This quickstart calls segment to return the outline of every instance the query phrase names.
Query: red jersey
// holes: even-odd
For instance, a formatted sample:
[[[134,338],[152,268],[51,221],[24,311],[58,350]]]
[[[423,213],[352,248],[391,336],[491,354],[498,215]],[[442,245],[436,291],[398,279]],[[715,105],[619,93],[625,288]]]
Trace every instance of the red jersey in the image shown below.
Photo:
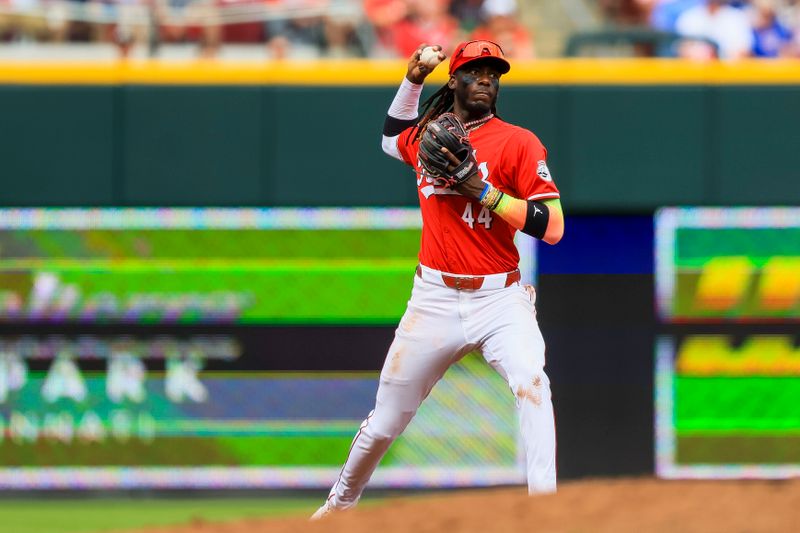
[[[409,128],[399,135],[398,149],[405,162],[416,170],[418,189],[423,225],[419,259],[421,264],[436,270],[462,275],[484,275],[509,272],[518,268],[519,254],[513,240],[517,230],[498,215],[484,207],[476,200],[463,196],[454,190],[439,186],[433,179],[425,175],[418,158],[418,141],[408,141],[415,128]],[[549,173],[546,163],[546,150],[540,141],[532,132],[493,117],[486,123],[469,133],[482,178],[503,192],[517,198],[532,200],[559,198],[560,194]]]

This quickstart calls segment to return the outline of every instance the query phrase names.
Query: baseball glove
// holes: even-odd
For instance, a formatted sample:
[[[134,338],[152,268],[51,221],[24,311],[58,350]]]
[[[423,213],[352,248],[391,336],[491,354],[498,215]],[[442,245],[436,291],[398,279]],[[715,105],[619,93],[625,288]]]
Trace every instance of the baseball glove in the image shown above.
[[[428,123],[422,135],[419,146],[419,159],[427,174],[432,177],[442,180],[447,187],[454,187],[466,181],[479,170],[465,127],[459,118],[454,113],[445,113]]]

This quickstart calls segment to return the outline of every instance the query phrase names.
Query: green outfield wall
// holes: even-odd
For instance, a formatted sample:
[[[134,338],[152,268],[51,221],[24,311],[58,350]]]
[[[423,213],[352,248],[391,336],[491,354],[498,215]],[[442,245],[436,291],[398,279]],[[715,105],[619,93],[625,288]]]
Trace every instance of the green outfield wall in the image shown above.
[[[128,78],[109,73],[50,79],[5,71],[0,64],[0,178],[0,204],[7,206],[142,206],[154,205],[287,206],[401,206],[416,205],[415,176],[403,165],[385,156],[380,149],[381,126],[403,66],[349,85],[318,78],[268,78],[227,72],[227,77],[142,74]],[[500,88],[499,115],[536,132],[549,150],[550,167],[571,211],[647,211],[664,204],[719,205],[790,205],[800,203],[800,152],[798,145],[800,118],[800,82],[796,73],[775,79],[758,72],[702,77],[684,65],[677,76],[643,67],[604,77],[598,68],[575,78],[549,65],[537,80],[535,63]],[[429,89],[437,88],[443,79],[436,78]]]

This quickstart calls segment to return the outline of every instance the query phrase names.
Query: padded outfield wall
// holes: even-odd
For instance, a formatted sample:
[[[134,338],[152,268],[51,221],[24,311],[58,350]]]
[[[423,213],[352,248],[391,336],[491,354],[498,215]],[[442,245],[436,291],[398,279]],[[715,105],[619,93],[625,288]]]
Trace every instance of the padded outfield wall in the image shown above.
[[[0,203],[7,206],[145,206],[149,205],[288,206],[414,206],[417,198],[411,173],[381,153],[379,137],[385,112],[404,69],[403,63],[351,61],[284,65],[192,63],[176,66],[143,63],[96,65],[40,65],[0,64],[0,174],[14,185],[1,188]],[[800,119],[800,71],[795,63],[765,62],[705,66],[672,61],[622,60],[607,62],[562,60],[518,64],[504,80],[500,103],[501,116],[536,131],[550,151],[550,165],[570,211],[649,212],[662,205],[795,205],[800,199],[800,156],[796,149]],[[446,78],[436,72],[429,85],[436,88]]]

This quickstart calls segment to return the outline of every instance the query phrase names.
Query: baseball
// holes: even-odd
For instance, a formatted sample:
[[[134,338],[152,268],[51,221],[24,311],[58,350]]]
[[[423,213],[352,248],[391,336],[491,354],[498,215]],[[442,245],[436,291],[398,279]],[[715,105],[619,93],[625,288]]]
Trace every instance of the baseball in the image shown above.
[[[424,65],[428,68],[432,70],[438,65],[441,61],[439,57],[439,52],[434,47],[428,46],[423,49],[420,55],[420,63]]]

